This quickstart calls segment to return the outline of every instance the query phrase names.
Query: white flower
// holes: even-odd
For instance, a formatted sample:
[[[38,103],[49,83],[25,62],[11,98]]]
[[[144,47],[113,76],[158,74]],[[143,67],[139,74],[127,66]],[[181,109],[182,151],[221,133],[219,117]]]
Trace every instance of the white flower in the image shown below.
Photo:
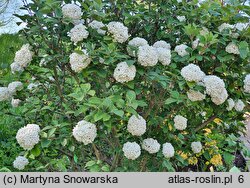
[[[21,101],[20,99],[16,99],[12,98],[11,103],[12,107],[14,107],[14,108],[18,107]]]
[[[202,149],[202,145],[201,142],[197,141],[199,142],[192,142],[191,145],[192,151],[195,153],[200,153]]]
[[[192,64],[190,64],[186,66],[181,69],[181,74],[183,78],[187,81],[192,82],[192,81],[197,82],[201,81],[205,76],[205,73],[202,71],[201,71],[200,67],[196,65],[191,63]]]
[[[162,152],[164,156],[164,157],[169,158],[173,157],[175,152],[174,148],[171,143],[165,142],[167,143],[163,144]]]
[[[230,111],[234,108],[235,104],[234,100],[231,98],[230,98],[227,100],[228,104],[228,105],[226,109],[229,111]]]
[[[27,66],[32,60],[33,53],[34,52],[30,51],[30,45],[28,44],[26,44],[22,46],[20,50],[15,53],[14,63],[16,63],[19,65],[14,64],[14,66],[17,66],[13,69],[23,70],[21,69],[27,67]]]
[[[14,62],[10,65],[11,69],[11,71],[14,75],[15,72],[23,72],[24,71],[23,67],[20,67],[22,66],[18,63]]]
[[[126,142],[123,146],[122,151],[123,149],[124,155],[125,157],[129,159],[133,160],[137,159],[140,155],[141,153],[141,149],[139,145],[135,142]]]
[[[225,23],[221,24],[218,28],[219,32],[221,32],[226,29],[233,29],[233,25],[227,24],[228,23]]]
[[[181,22],[182,22],[186,21],[186,17],[184,16],[177,16],[177,19]]]
[[[134,38],[128,42],[127,51],[130,56],[135,57],[136,55],[136,50],[132,48],[136,48],[138,50],[139,47],[141,46],[148,45],[148,43],[145,39],[138,37],[136,37]]]
[[[244,84],[243,89],[244,87],[244,92],[249,93],[250,93],[250,74],[246,75],[246,76],[244,80]]]
[[[226,49],[226,52],[230,53],[238,55],[236,54],[240,54],[238,46],[232,42],[227,45],[225,51]]]
[[[225,84],[223,80],[218,77],[213,75],[209,75],[204,77],[203,82],[206,88],[206,93],[211,96],[212,101],[217,105],[224,103],[228,96],[228,94],[225,88]]]
[[[38,83],[30,83],[27,87],[28,90],[32,90],[36,88],[41,84]]]
[[[127,128],[128,132],[132,134],[134,136],[139,136],[143,135],[146,131],[146,122],[144,118],[142,116],[138,115],[138,118],[136,115],[132,115],[129,120],[128,123]]]
[[[106,25],[101,22],[96,20],[93,20],[90,24],[89,22],[89,26],[93,29],[96,29],[99,34],[104,35],[105,35],[106,31],[100,28],[106,27],[104,26]]]
[[[180,115],[176,115],[174,118],[174,125],[177,130],[182,130],[186,129],[187,125],[187,119],[184,117]]]
[[[75,44],[80,41],[82,41],[82,40],[87,38],[89,34],[90,33],[86,30],[86,26],[82,25],[84,24],[79,24],[75,26],[74,25],[74,29],[73,27],[68,34],[68,35],[71,39],[72,43],[73,41],[74,43]]]
[[[158,48],[165,48],[170,50],[171,48],[170,44],[162,40],[158,41],[153,44],[153,47]]]
[[[7,87],[0,87],[0,103],[1,101],[5,101],[9,99],[10,99],[11,95],[11,94],[8,89]]]
[[[142,149],[146,150],[147,151],[152,154],[155,153],[157,153],[160,149],[160,145],[157,140],[156,140],[152,138],[146,138],[148,139],[144,139],[142,143]]]
[[[65,4],[62,8],[63,17],[72,19],[73,21],[80,20],[82,15],[82,13],[81,9],[78,5],[74,4]]]
[[[247,29],[249,25],[248,23],[238,23],[234,25],[235,28],[240,31]]]
[[[238,101],[236,102],[234,107],[236,111],[240,112],[243,111],[243,110],[245,106],[245,105],[242,100],[238,99],[240,100],[236,100]]]
[[[23,84],[19,81],[16,81],[12,82],[8,85],[8,89],[11,95],[13,95],[17,92],[15,91],[19,91],[23,89]]]
[[[203,36],[208,34],[209,32],[209,31],[206,27],[202,27],[202,30],[200,31],[200,35],[204,35]]]
[[[31,150],[39,141],[40,140],[39,135],[40,130],[39,125],[33,124],[28,124],[28,125],[24,127],[19,129],[16,135],[16,138],[20,146],[26,150]]]
[[[29,162],[27,158],[22,156],[18,156],[13,163],[13,167],[19,170],[23,170],[25,167],[25,166],[29,164]]]
[[[128,66],[129,65],[125,62],[120,62],[119,64],[118,62],[116,69],[115,67],[114,73],[113,75],[117,82],[123,83],[126,82],[133,80],[136,74],[136,67],[134,65]]]
[[[99,63],[103,64],[105,61],[103,58],[99,57]]]
[[[198,91],[193,90],[189,90],[187,93],[188,98],[192,101],[201,101],[205,99],[205,95]]]
[[[83,51],[83,54],[81,54],[75,53],[75,52],[70,55],[70,62],[69,62],[71,66],[72,70],[78,73],[84,69],[90,64],[91,60],[92,59],[88,57],[90,56],[88,56],[86,51]]]
[[[78,122],[76,126],[74,127],[73,131],[73,135],[77,141],[82,142],[86,145],[93,142],[97,135],[97,130],[96,125],[91,123],[84,120],[83,120],[79,122]]]
[[[107,26],[109,34],[110,33],[111,33],[115,41],[119,43],[123,43],[129,38],[128,29],[127,27],[122,24],[124,23],[116,22],[110,22]]]
[[[178,3],[181,3],[183,1],[181,0],[177,0]]]
[[[156,48],[158,56],[158,59],[161,64],[162,62],[162,65],[169,65],[171,62],[171,53],[170,49],[163,48],[159,47],[160,48]]]
[[[179,56],[183,57],[189,54],[186,50],[188,47],[187,45],[183,44],[179,45],[177,45],[174,50],[176,52],[177,52]]]
[[[195,49],[198,47],[199,43],[199,38],[195,38],[197,39],[193,41],[192,44],[192,48]]]
[[[146,45],[144,46],[140,46],[138,52],[138,63],[143,66],[153,66],[157,64],[158,60],[158,56],[156,48],[155,48],[151,46]]]

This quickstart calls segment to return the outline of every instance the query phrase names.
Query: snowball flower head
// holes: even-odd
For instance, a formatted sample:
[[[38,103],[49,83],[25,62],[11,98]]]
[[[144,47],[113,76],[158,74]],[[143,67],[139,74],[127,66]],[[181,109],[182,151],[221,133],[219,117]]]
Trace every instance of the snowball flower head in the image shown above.
[[[198,37],[197,39],[192,42],[192,48],[195,49],[198,47],[200,41]]]
[[[227,23],[224,23],[222,24],[218,27],[219,32],[221,32],[226,29],[232,29],[233,27],[234,26]]]
[[[70,62],[69,62],[71,66],[72,70],[78,73],[82,71],[84,69],[90,64],[91,60],[92,59],[88,57],[90,56],[88,56],[86,51],[82,51],[84,52],[82,54],[76,53],[75,52],[70,55]]]
[[[161,64],[162,62],[162,65],[169,65],[171,62],[171,53],[170,49],[165,49],[167,48],[158,47],[160,48],[156,48],[158,56],[158,59]]]
[[[16,99],[12,98],[11,103],[12,107],[14,107],[14,108],[18,107],[21,101],[20,99]]]
[[[182,22],[186,21],[186,17],[184,16],[177,16],[177,19],[181,22]]]
[[[205,99],[205,95],[198,91],[193,90],[189,90],[187,93],[188,98],[192,101],[194,102],[195,101],[201,101]]]
[[[137,159],[140,155],[141,153],[141,149],[139,145],[135,142],[126,142],[123,146],[122,151],[123,149],[124,155],[125,157],[129,159],[133,160]]]
[[[10,65],[11,71],[13,74],[17,72],[23,72],[24,71],[23,67],[20,67],[22,66],[18,63],[14,62]]]
[[[227,100],[228,104],[228,105],[226,109],[229,111],[230,111],[234,108],[235,104],[234,100],[230,98]]]
[[[191,145],[192,151],[195,153],[200,153],[202,149],[202,145],[201,142],[197,141],[199,142],[192,142]]]
[[[19,129],[16,135],[17,142],[18,142],[21,147],[26,150],[31,150],[39,141],[40,140],[39,135],[40,130],[39,125],[33,124],[28,124],[28,125],[24,127]]]
[[[75,26],[74,25],[74,29],[73,27],[68,34],[68,35],[71,39],[72,43],[73,41],[74,43],[75,44],[80,41],[82,41],[82,40],[87,38],[89,34],[90,33],[86,30],[86,26],[82,25],[84,24],[79,24]]]
[[[97,30],[98,33],[102,35],[105,35],[106,31],[100,28],[106,27],[104,26],[106,25],[101,22],[96,20],[93,20],[90,24],[89,22],[89,26],[93,29]]]
[[[227,45],[225,51],[226,49],[226,52],[233,54],[237,54],[235,55],[240,54],[238,46],[232,42]]]
[[[81,9],[78,5],[74,4],[65,4],[62,8],[63,17],[71,19],[74,21],[79,20],[81,19],[82,13]]]
[[[97,135],[97,130],[96,125],[91,123],[84,120],[83,120],[79,122],[78,122],[76,126],[74,127],[73,131],[73,135],[77,141],[82,142],[86,145],[93,142]]]
[[[181,69],[181,73],[182,77],[184,77],[185,80],[190,82],[195,81],[193,82],[198,82],[202,80],[205,76],[205,73],[202,71],[201,71],[200,67],[196,65],[191,63],[192,64],[190,64],[186,66]]]
[[[141,45],[142,46],[148,45],[148,43],[145,39],[138,37],[136,37],[134,38],[128,42],[127,51],[130,56],[134,57],[136,56],[136,52],[135,49],[132,48],[134,48],[138,49]]]
[[[243,110],[245,106],[245,105],[242,100],[238,99],[240,100],[237,100],[234,107],[236,111],[240,112],[243,111]]]
[[[160,145],[157,140],[156,140],[152,138],[146,138],[148,139],[144,139],[142,143],[142,149],[146,150],[147,151],[152,154],[155,153],[157,153],[160,149]]]
[[[187,45],[183,44],[179,45],[177,45],[174,50],[176,52],[177,52],[178,55],[182,57],[183,57],[189,54],[186,50],[188,47]]]
[[[165,142],[167,143],[163,144],[162,152],[164,156],[164,157],[169,158],[173,157],[175,152],[174,148],[171,143]]]
[[[135,136],[139,136],[143,135],[146,131],[146,122],[144,118],[141,116],[139,115],[135,116],[137,115],[132,115],[129,120],[128,123],[127,128],[128,132]]]
[[[157,64],[158,60],[158,54],[156,48],[155,48],[151,46],[146,45],[144,46],[140,46],[138,52],[138,63],[143,66],[153,66]]]
[[[244,87],[244,92],[249,93],[250,93],[250,74],[246,75],[246,76],[244,80],[244,84],[243,89]]]
[[[122,63],[118,63],[117,66],[114,71],[114,75],[113,75],[117,82],[123,83],[126,82],[133,80],[136,74],[136,67],[133,65],[129,66],[126,62],[120,62]]]
[[[153,44],[153,47],[158,48],[165,48],[170,50],[171,48],[170,44],[162,40],[158,41]]]
[[[13,81],[15,82],[11,82],[8,86],[9,91],[11,94],[15,94],[17,90],[18,91],[19,91],[23,89],[23,84],[19,81]]]
[[[22,156],[18,156],[13,163],[13,167],[19,170],[23,170],[25,167],[25,166],[29,164],[29,162],[27,158]]]
[[[15,55],[14,62],[18,64],[18,65],[14,65],[16,66],[15,69],[18,66],[17,70],[18,69],[21,70],[21,69],[26,67],[32,60],[33,53],[34,52],[30,51],[30,45],[28,44],[26,44],[22,46],[20,50],[15,53]]]
[[[122,24],[124,23],[118,22],[110,22],[107,26],[109,34],[110,33],[111,33],[115,41],[119,43],[123,43],[129,38],[128,29],[127,27]]]
[[[7,100],[11,97],[11,93],[9,91],[7,87],[0,87],[0,102],[3,101]]]
[[[187,119],[184,117],[180,115],[176,115],[174,118],[174,125],[177,130],[182,130],[186,129],[187,125]]]

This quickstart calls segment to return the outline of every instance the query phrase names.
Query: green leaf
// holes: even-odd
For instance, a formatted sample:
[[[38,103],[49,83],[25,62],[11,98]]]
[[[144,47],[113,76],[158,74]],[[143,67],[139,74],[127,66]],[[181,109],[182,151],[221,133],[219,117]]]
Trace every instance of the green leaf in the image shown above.
[[[51,140],[45,139],[44,138],[41,142],[42,149],[43,148],[45,148],[49,146],[51,142]]]
[[[96,164],[96,162],[92,160],[93,161],[88,161],[85,166],[86,167],[90,167]]]
[[[228,171],[231,172],[241,172],[240,169],[235,166],[233,167]]]
[[[78,158],[76,154],[74,154],[74,158],[73,156],[75,163],[78,163]]]
[[[126,99],[129,100],[127,101],[131,103],[132,101],[136,99],[136,93],[134,91],[130,90],[128,92],[127,90],[126,97]]]
[[[55,133],[56,129],[57,128],[53,128],[49,130],[48,133],[48,137],[50,137]]]
[[[177,102],[177,100],[173,98],[168,98],[165,102],[166,105]]]
[[[96,122],[102,119],[104,114],[102,111],[97,111],[99,112],[95,113],[94,118],[95,123]]]
[[[37,145],[31,150],[31,154],[35,155],[33,156],[35,157],[39,156],[41,153],[41,151],[38,145]]]
[[[244,59],[248,56],[249,50],[248,43],[246,41],[242,41],[242,43],[241,41],[239,45],[240,57]]]
[[[227,152],[224,152],[223,155],[223,157],[227,165],[228,163],[228,165],[232,164],[233,161],[235,157],[233,157],[235,156]]]
[[[175,170],[172,165],[170,161],[166,160],[164,160],[162,164],[162,166],[167,168],[169,172],[175,172]]]
[[[121,117],[123,117],[124,113],[124,111],[116,109],[112,111],[113,113]]]

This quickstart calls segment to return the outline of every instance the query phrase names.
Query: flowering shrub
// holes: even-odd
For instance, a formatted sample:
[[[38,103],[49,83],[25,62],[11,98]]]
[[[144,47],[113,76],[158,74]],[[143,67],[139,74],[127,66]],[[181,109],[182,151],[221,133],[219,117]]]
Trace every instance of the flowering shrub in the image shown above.
[[[31,171],[184,171],[192,170],[208,171],[212,168],[218,171],[227,171],[233,166],[234,154],[238,149],[246,155],[250,154],[238,138],[245,130],[243,114],[249,109],[247,100],[250,93],[249,54],[250,30],[247,24],[248,20],[249,8],[237,1],[232,5],[214,1],[199,3],[195,1],[167,1],[163,4],[161,0],[153,1],[125,1],[87,0],[73,3],[69,0],[61,1],[43,1],[35,0],[25,6],[30,15],[19,16],[22,20],[27,22],[27,27],[19,33],[25,41],[24,45],[17,51],[10,67],[12,74],[13,82],[2,84],[0,88],[0,102],[8,105],[1,113],[8,113],[9,109],[15,108],[14,113],[21,117],[22,128],[15,130],[17,142],[23,150],[13,163],[15,169]]]

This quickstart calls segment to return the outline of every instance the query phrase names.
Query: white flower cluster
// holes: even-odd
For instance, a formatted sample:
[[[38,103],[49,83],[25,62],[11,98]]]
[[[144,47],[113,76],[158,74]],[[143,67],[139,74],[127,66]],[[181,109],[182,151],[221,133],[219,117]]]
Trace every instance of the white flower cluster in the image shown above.
[[[193,90],[189,90],[187,93],[188,98],[192,101],[194,102],[195,101],[201,101],[205,99],[205,95],[198,91]]]
[[[69,62],[71,66],[72,70],[78,73],[84,69],[90,64],[91,60],[91,59],[88,55],[86,51],[84,50],[82,54],[76,53],[75,52],[70,55],[70,62]]]
[[[11,82],[8,86],[8,89],[10,94],[13,95],[17,92],[15,91],[19,91],[23,89],[23,84],[19,81],[13,81],[15,82]]]
[[[245,106],[245,105],[242,100],[238,99],[240,100],[237,100],[235,103],[235,107],[234,105],[235,110],[239,112],[243,111],[243,110]]]
[[[132,134],[134,136],[139,136],[143,135],[146,131],[146,122],[144,118],[142,116],[138,115],[138,118],[136,115],[132,115],[129,119],[127,127],[128,132]]]
[[[191,145],[192,151],[195,153],[200,153],[202,149],[202,145],[201,142],[197,141],[199,142],[192,142]]]
[[[163,64],[161,65],[169,65],[171,62],[171,48],[170,44],[162,40],[155,42],[153,46],[155,49],[156,47],[159,62]]]
[[[19,170],[23,170],[25,167],[25,166],[29,164],[29,162],[27,158],[22,156],[18,156],[13,163],[13,167]]]
[[[82,13],[81,9],[78,5],[74,4],[65,4],[62,8],[63,17],[68,18],[74,21],[77,21],[81,19]]]
[[[240,54],[238,46],[232,42],[230,43],[226,46],[226,47],[225,51],[229,53],[235,54],[237,54],[235,55]]]
[[[206,92],[209,96],[210,95],[212,102],[216,104],[217,105],[219,105],[225,102],[228,96],[227,90],[225,88],[225,84],[223,80],[218,77],[213,75],[209,75],[204,77],[203,82],[206,88]]]
[[[12,98],[11,103],[12,107],[14,108],[18,107],[21,101],[20,99],[16,99]]]
[[[243,89],[244,87],[244,92],[249,93],[250,93],[250,74],[246,75],[246,76],[244,80],[244,84]]]
[[[110,33],[111,33],[115,41],[119,43],[123,43],[129,38],[128,29],[127,27],[122,24],[124,23],[118,22],[110,22],[107,26],[109,34]]]
[[[163,143],[163,147],[162,152],[164,156],[164,157],[169,158],[173,157],[175,152],[174,148],[171,143],[167,143],[167,141],[164,145]]]
[[[129,66],[126,62],[122,62],[118,63],[114,71],[114,74],[113,75],[116,81],[122,83],[127,82],[133,80],[136,74],[136,67],[133,65]]]
[[[142,143],[142,149],[146,150],[147,151],[151,154],[157,153],[160,149],[160,145],[157,140],[156,140],[152,138],[146,138],[148,139],[144,139]]]
[[[105,27],[105,23],[104,25],[102,22],[95,20],[93,20],[90,24],[89,22],[89,26],[93,29],[97,30],[98,33],[102,35],[105,35],[106,31],[101,28]]]
[[[202,71],[201,71],[200,67],[196,65],[191,63],[192,64],[190,64],[186,66],[181,69],[181,73],[182,77],[184,77],[185,80],[190,82],[195,81],[193,82],[198,82],[202,80],[205,76],[205,73]]]
[[[125,157],[129,159],[134,160],[140,156],[141,152],[141,150],[140,145],[139,145],[135,142],[126,142],[123,146],[122,151],[123,149],[124,155]]]
[[[74,127],[73,131],[73,135],[77,141],[82,142],[86,145],[93,142],[97,135],[97,130],[96,125],[91,123],[84,120],[83,120],[79,122],[78,122],[76,126]]]
[[[135,57],[136,55],[136,50],[135,49],[137,49],[137,51],[139,47],[142,46],[148,45],[148,43],[144,38],[136,37],[134,38],[128,42],[127,51],[130,56]],[[132,48],[136,48],[134,49]]]
[[[9,100],[11,95],[9,92],[8,87],[0,87],[0,102],[3,101]]]
[[[177,19],[181,22],[185,22],[186,21],[186,17],[184,16],[177,16]]]
[[[237,30],[242,31],[248,28],[249,27],[249,23],[236,23],[234,26]]]
[[[183,44],[179,45],[177,45],[174,50],[176,52],[177,52],[178,55],[182,57],[183,57],[189,54],[186,50],[188,47],[187,45]]]
[[[233,29],[234,26],[227,23],[225,23],[221,24],[218,28],[219,32],[221,32],[226,29]]]
[[[18,142],[20,146],[24,148],[26,150],[31,150],[39,141],[40,140],[39,135],[40,129],[39,125],[33,124],[28,124],[28,125],[24,127],[19,129],[16,135],[17,142]]]
[[[86,30],[86,26],[82,25],[84,24],[79,24],[75,26],[74,25],[74,29],[73,27],[68,34],[68,35],[71,39],[72,43],[73,41],[75,45],[78,42],[82,41],[82,40],[87,38],[89,34],[90,33]]]
[[[165,41],[161,40],[156,42],[153,44],[153,47],[158,48],[162,48],[169,49],[170,51],[171,47],[170,44]]]
[[[187,125],[187,119],[184,117],[180,115],[176,115],[174,118],[174,125],[177,130],[182,130],[186,129]]]
[[[22,72],[24,68],[28,66],[28,65],[32,60],[33,53],[34,52],[30,51],[30,45],[28,44],[26,44],[22,46],[20,50],[18,50],[15,54],[14,62],[10,65],[12,73],[18,72]]]
[[[157,64],[158,60],[158,54],[156,48],[155,48],[151,46],[146,45],[144,46],[140,46],[138,52],[138,63],[141,65],[146,67],[147,66],[153,66]]]
[[[235,104],[234,100],[230,98],[227,100],[228,104],[228,105],[226,109],[229,111],[230,111],[234,108]]]

